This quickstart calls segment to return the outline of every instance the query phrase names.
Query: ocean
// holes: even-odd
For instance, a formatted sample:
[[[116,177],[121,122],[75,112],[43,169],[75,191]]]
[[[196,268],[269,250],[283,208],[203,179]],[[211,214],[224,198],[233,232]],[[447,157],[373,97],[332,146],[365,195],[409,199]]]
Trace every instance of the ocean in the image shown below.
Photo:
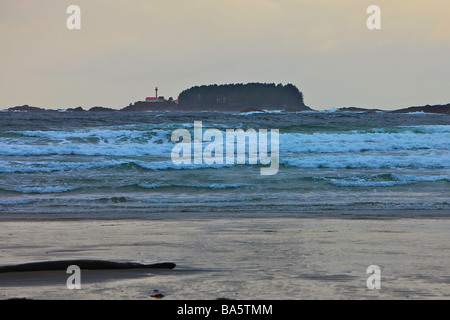
[[[156,213],[205,214],[230,214],[248,212],[272,213],[276,212],[318,214],[325,212],[330,216],[346,214],[357,218],[360,212],[387,210],[394,217],[401,214],[403,209],[428,210],[444,214],[450,207],[450,115],[417,113],[410,114],[330,112],[309,111],[294,113],[272,112],[251,112],[243,114],[208,112],[146,112],[142,113],[122,112],[54,112],[46,113],[0,112],[0,216],[8,217],[32,216],[42,214],[64,217],[108,218],[149,217]],[[228,129],[279,129],[279,169],[276,175],[264,176],[260,174],[261,164],[174,164],[170,154],[177,143],[170,138],[175,129],[194,130],[194,121],[202,121],[204,130],[214,128],[224,132]]]

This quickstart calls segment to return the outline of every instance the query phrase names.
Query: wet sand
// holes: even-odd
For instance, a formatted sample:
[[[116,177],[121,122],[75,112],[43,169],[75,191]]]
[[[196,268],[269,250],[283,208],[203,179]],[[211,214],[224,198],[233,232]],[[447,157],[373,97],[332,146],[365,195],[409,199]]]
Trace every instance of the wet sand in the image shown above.
[[[450,299],[450,251],[449,240],[450,220],[445,218],[358,219],[301,217],[294,215],[271,217],[267,214],[241,217],[230,215],[196,217],[181,213],[174,218],[139,220],[50,220],[46,221],[10,220],[0,221],[0,265],[40,261],[70,259],[97,259],[146,263],[173,262],[178,266],[173,270],[81,270],[81,290],[70,290],[65,286],[69,275],[62,271],[0,274],[0,299],[16,298],[47,299],[150,299],[160,293],[167,299],[212,300],[217,298],[240,299],[296,300],[301,299]],[[367,269],[371,264],[381,267],[381,290],[369,290],[366,285]]]

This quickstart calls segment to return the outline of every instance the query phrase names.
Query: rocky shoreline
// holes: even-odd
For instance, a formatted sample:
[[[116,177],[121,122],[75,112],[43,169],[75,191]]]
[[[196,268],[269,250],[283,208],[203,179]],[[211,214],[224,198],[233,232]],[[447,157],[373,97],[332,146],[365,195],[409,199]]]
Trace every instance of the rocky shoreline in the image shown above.
[[[139,101],[121,109],[116,109],[98,106],[93,107],[89,109],[83,109],[82,107],[63,109],[48,109],[26,105],[13,107],[1,111],[4,112],[31,112],[35,113],[50,112],[136,112],[159,111],[219,111],[214,109],[202,108],[185,108],[181,107],[174,102],[168,101],[156,104]],[[436,105],[416,106],[394,110],[387,110],[351,107],[338,108],[333,111],[337,112],[370,113],[433,113],[450,114],[450,103],[443,105]],[[259,108],[242,108],[236,105],[221,111],[240,112],[244,113],[254,111],[258,111],[262,112],[266,111]],[[276,110],[278,111],[291,112],[296,112],[300,110],[287,109]],[[309,108],[310,111],[319,111],[313,109]]]

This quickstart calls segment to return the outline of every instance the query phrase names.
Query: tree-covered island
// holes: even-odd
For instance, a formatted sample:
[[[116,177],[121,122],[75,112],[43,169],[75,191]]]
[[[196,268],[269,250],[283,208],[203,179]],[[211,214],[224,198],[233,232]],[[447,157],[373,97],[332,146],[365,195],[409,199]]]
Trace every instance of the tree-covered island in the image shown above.
[[[246,84],[241,84],[209,85],[195,86],[181,92],[178,98],[180,109],[189,110],[204,110],[227,111],[266,110],[275,110],[296,111],[311,110],[304,104],[302,92],[294,85],[290,84],[285,85],[270,83],[250,83]]]

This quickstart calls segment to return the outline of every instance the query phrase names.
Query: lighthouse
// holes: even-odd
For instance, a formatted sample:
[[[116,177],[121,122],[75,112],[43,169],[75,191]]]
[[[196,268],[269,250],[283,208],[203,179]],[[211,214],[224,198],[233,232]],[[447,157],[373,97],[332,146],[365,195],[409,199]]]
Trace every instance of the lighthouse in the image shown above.
[[[163,102],[165,101],[163,97],[160,98],[162,99],[159,99],[158,94],[158,87],[155,87],[155,97],[147,97],[145,101],[148,102]]]

